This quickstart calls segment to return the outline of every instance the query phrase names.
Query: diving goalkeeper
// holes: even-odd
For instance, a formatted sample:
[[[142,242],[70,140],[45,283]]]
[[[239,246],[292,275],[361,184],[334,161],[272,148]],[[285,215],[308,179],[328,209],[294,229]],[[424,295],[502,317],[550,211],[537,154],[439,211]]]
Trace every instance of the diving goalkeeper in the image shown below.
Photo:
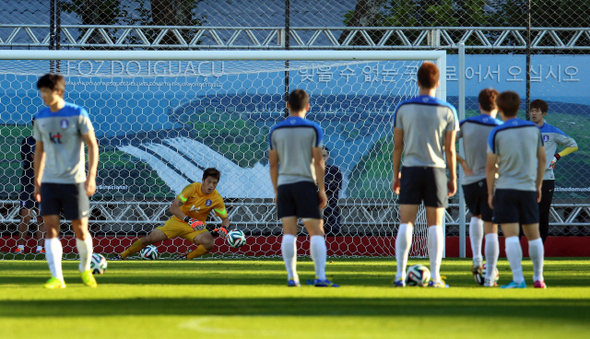
[[[216,188],[220,178],[220,172],[214,168],[207,168],[203,174],[202,183],[195,182],[186,186],[173,202],[170,209],[173,215],[164,225],[153,230],[149,235],[138,240],[122,253],[116,256],[113,260],[124,260],[130,255],[138,252],[149,245],[177,237],[182,237],[196,244],[197,248],[191,252],[186,254],[186,259],[193,259],[211,251],[214,245],[214,236],[220,235],[225,238],[230,222],[223,200]],[[223,220],[220,228],[210,232],[205,227],[206,219],[212,209]]]

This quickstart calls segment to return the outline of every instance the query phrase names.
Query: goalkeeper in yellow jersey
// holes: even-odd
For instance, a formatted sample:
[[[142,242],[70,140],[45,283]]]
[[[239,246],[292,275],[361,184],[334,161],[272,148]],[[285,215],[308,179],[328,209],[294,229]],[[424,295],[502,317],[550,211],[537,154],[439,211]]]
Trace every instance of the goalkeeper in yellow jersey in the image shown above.
[[[122,253],[116,256],[113,260],[124,260],[130,255],[138,252],[149,245],[177,237],[181,237],[189,240],[198,246],[194,251],[186,254],[186,259],[192,259],[205,254],[212,250],[214,243],[214,236],[227,236],[227,228],[230,223],[223,199],[217,191],[216,187],[220,178],[220,172],[214,168],[207,168],[203,174],[202,183],[195,182],[186,186],[173,202],[170,209],[173,215],[164,225],[153,230],[149,235],[138,240]],[[212,209],[222,219],[222,226],[210,233],[205,226],[205,221]]]

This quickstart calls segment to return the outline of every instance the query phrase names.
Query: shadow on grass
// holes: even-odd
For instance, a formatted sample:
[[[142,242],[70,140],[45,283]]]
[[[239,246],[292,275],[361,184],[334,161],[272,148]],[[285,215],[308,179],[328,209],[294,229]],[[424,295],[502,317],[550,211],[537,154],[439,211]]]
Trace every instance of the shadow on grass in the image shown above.
[[[287,316],[297,315],[318,316],[404,316],[479,317],[505,317],[511,315],[523,318],[551,318],[553,322],[560,319],[570,322],[580,321],[590,326],[587,320],[587,313],[590,306],[590,300],[554,299],[496,300],[480,300],[456,298],[412,298],[406,299],[384,298],[353,298],[349,297],[332,299],[311,297],[305,298],[296,297],[290,298],[203,298],[184,296],[177,298],[148,298],[85,300],[72,300],[0,301],[0,317],[5,318],[34,317],[112,316],[179,315],[209,316],[240,315],[254,316],[258,315]]]

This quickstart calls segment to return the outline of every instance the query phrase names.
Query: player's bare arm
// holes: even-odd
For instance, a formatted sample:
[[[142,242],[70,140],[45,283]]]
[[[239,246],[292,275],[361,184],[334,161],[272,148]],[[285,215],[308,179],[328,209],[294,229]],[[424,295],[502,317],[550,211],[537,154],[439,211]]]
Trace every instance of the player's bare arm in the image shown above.
[[[488,204],[493,210],[493,195],[495,183],[497,167],[496,166],[498,159],[497,155],[492,153],[487,153],[486,172],[486,181],[488,189]]]
[[[314,161],[314,165],[317,182],[318,188],[318,196],[320,201],[320,205],[319,207],[323,209],[327,206],[327,198],[325,190],[325,184],[324,180],[325,174],[325,164],[322,153],[322,147],[313,147],[312,150],[312,154]]]
[[[546,159],[545,148],[544,146],[540,146],[537,150],[538,165],[537,166],[536,186],[537,190],[537,202],[541,201],[542,194],[541,192],[544,175],[545,171]]]
[[[34,192],[35,199],[39,202],[41,202],[41,197],[40,192],[41,182],[45,166],[45,159],[46,155],[44,149],[44,145],[42,141],[36,141],[36,147],[33,164],[34,168],[35,177],[34,178],[35,191]]]
[[[473,171],[468,165],[465,159],[460,156],[459,153],[456,153],[456,159],[457,161],[461,166],[465,174],[465,175],[470,176],[468,175],[473,175]]]
[[[450,177],[448,183],[448,197],[451,197],[455,195],[457,190],[457,185],[456,162],[456,149],[455,147],[456,131],[447,131],[445,134],[445,149],[447,165],[449,172]]]
[[[94,131],[95,130],[90,130],[90,131],[82,136],[82,137],[88,148],[88,167],[89,169],[85,186],[87,196],[90,196],[94,194],[96,190],[96,180],[98,160],[98,146]]]
[[[400,191],[401,169],[401,161],[403,149],[403,142],[404,132],[402,129],[394,128],[394,139],[393,162],[393,169],[394,175],[393,179],[392,188],[395,194],[399,195]]]
[[[172,214],[181,220],[185,220],[184,219],[186,216],[181,210],[180,208],[183,204],[184,203],[177,198],[175,198],[175,199],[172,203],[169,209]]]
[[[277,150],[269,150],[269,158],[270,174],[275,194],[275,205],[277,202],[278,189],[278,185],[279,167],[278,154]]]

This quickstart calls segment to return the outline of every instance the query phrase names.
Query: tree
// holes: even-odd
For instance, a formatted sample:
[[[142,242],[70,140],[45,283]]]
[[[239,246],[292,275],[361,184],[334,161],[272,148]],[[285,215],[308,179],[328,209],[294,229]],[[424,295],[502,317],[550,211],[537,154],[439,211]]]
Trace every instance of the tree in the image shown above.
[[[81,19],[82,25],[112,25],[117,24],[126,13],[122,5],[120,0],[67,0],[62,2],[62,11],[69,13],[76,13]],[[85,42],[89,44],[104,44],[105,40],[98,30],[94,30],[90,36]],[[108,35],[110,35],[112,41],[115,34],[115,30],[106,30]],[[85,28],[79,30],[81,37],[89,30]],[[86,47],[85,49],[98,49],[95,47]]]
[[[349,27],[361,27],[382,26],[380,22],[382,19],[379,12],[385,0],[358,0],[354,11],[349,11],[345,16],[345,24]],[[356,35],[351,42],[350,45],[365,45],[366,43],[365,39],[359,35]],[[339,43],[342,44],[347,39],[350,34],[350,31],[344,31],[339,38]],[[374,42],[379,36],[378,32],[372,32],[370,35]]]

